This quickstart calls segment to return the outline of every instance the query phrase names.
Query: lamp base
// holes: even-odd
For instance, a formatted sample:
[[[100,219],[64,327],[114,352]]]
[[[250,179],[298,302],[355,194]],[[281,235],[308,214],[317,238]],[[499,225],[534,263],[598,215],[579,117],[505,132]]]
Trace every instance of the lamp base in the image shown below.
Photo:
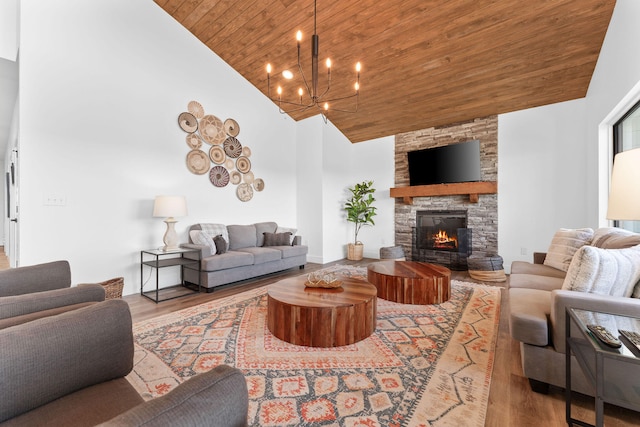
[[[179,248],[178,242],[178,238],[177,234],[175,230],[175,223],[177,222],[173,217],[169,217],[164,221],[167,225],[167,229],[164,235],[163,240],[165,246],[161,249],[165,252],[168,252],[178,250]]]

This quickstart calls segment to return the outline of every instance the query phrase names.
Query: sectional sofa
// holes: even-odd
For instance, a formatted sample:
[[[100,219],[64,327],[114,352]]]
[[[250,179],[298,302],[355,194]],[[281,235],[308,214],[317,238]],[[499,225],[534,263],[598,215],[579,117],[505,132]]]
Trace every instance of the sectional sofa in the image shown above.
[[[567,307],[636,317],[640,317],[640,234],[617,228],[601,228],[596,230],[586,229],[560,229],[554,236],[547,253],[534,253],[534,263],[516,261],[512,263],[509,284],[510,312],[510,331],[513,339],[519,341],[524,375],[528,378],[534,391],[545,392],[550,384],[563,388],[565,384],[565,315]],[[572,369],[572,389],[592,396],[595,391],[579,369]]]
[[[304,268],[309,247],[301,244],[301,237],[296,235],[296,229],[281,227],[275,222],[260,222],[255,224],[241,225],[228,225],[212,223],[200,223],[191,226],[189,232],[189,243],[181,245],[186,248],[199,249],[201,272],[185,269],[184,278],[186,282],[198,283],[211,292],[215,287],[296,267]]]

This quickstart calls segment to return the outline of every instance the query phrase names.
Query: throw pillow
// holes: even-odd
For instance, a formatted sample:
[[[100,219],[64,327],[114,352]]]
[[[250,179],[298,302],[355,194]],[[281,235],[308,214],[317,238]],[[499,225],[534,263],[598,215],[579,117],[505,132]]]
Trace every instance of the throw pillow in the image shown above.
[[[229,236],[227,226],[223,224],[211,223],[200,223],[199,225],[201,229],[205,232],[212,238],[218,235],[222,235],[225,241],[229,242]]]
[[[223,254],[227,252],[227,243],[222,236],[223,235],[218,235],[213,238],[213,241],[216,247],[216,254]]]
[[[544,261],[545,265],[567,272],[572,259],[577,250],[590,243],[594,233],[593,229],[589,228],[573,229],[566,229],[562,228],[555,233]]]
[[[191,230],[189,233],[192,242],[195,244],[209,247],[212,255],[215,255],[217,251],[216,247],[213,241],[209,235],[205,232],[201,230]]]
[[[640,234],[632,232],[628,230],[615,227],[604,227],[596,230],[593,237],[591,244],[593,246],[606,249],[620,249],[632,247],[640,244]]]
[[[291,232],[281,233],[270,233],[264,232],[264,246],[290,246]]]
[[[278,226],[276,230],[276,233],[287,233],[287,232],[291,233],[290,240],[290,245],[292,245],[296,234],[297,230],[296,228],[291,228]]]
[[[267,232],[272,233],[276,232],[277,226],[277,222],[262,222],[254,224],[256,228],[256,236],[257,240],[256,242],[256,246],[259,247],[264,245],[264,233]]]
[[[640,279],[640,245],[623,249],[602,249],[587,245],[580,248],[575,254],[569,268],[561,289],[615,296],[630,297],[634,294],[634,290]]]

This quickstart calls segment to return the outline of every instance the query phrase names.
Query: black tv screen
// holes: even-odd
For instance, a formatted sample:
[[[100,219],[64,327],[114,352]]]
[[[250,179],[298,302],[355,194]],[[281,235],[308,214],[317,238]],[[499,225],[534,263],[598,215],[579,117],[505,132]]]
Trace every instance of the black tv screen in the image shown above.
[[[408,152],[408,163],[410,182],[410,186],[480,181],[481,177],[480,164],[480,140],[474,140],[438,147]]]

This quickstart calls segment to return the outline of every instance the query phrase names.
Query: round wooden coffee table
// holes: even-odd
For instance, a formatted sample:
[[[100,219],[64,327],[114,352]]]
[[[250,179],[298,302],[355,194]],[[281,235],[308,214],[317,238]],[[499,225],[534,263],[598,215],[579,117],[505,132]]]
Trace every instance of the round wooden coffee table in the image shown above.
[[[267,325],[272,334],[282,340],[293,344],[314,347],[332,347],[349,345],[367,338],[374,332],[376,324],[377,294],[376,288],[366,281],[340,277],[343,283],[341,287],[333,289],[313,288],[305,288],[306,275],[285,279],[268,287],[268,306]]]
[[[371,263],[367,268],[368,281],[377,288],[377,296],[383,299],[400,303],[423,305],[432,304],[439,304],[449,300],[451,292],[450,278],[451,274],[450,270],[442,266],[421,262],[389,260]]]

